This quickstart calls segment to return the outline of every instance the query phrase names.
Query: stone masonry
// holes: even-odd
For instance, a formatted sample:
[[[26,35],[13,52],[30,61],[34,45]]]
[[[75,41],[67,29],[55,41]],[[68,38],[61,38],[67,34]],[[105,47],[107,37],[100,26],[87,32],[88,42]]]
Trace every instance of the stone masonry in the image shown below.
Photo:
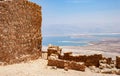
[[[41,55],[41,45],[42,41],[41,30],[41,24],[42,20],[41,11],[41,7],[34,3],[30,2],[26,0],[11,0],[6,1],[2,0],[1,2],[0,0],[0,62],[2,62],[6,64],[18,63],[20,62],[39,58]]]
[[[120,56],[116,56],[116,66],[119,70],[120,68]]]

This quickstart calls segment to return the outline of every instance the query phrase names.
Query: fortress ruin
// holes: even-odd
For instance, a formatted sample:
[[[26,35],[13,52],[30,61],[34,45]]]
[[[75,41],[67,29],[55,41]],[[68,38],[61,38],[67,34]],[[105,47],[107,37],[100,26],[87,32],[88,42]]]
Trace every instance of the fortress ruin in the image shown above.
[[[42,18],[41,11],[41,7],[34,3],[30,2],[27,0],[0,0],[0,64],[10,64],[17,63],[30,60],[36,59],[40,57],[41,55],[41,46],[42,41],[41,30],[41,26]]]

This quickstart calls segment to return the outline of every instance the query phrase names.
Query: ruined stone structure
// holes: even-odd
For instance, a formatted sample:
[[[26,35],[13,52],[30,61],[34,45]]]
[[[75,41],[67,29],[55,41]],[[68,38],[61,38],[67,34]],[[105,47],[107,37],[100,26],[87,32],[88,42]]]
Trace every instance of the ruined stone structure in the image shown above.
[[[117,56],[116,59],[116,66],[119,70],[120,68],[120,56]]]
[[[62,49],[58,46],[54,46],[50,45],[47,50],[48,54],[47,52],[47,59],[51,54],[55,54],[59,57],[60,57]]]
[[[48,60],[48,66],[56,66],[58,68],[64,68],[65,70],[68,69],[66,70],[71,69],[81,71],[85,71],[85,67],[86,68],[84,63],[80,62],[82,63],[73,61],[71,62],[72,61],[68,61],[57,59],[55,60]]]
[[[99,67],[99,60],[101,60],[103,58],[101,54],[90,55],[90,56],[85,55],[73,56],[71,52],[67,52],[69,53],[64,53],[64,56],[61,56],[60,59],[65,60],[73,61],[80,62],[84,62],[86,66],[94,66]]]
[[[41,36],[41,23],[42,19],[41,14],[41,7],[37,5],[34,3],[30,2],[26,0],[7,0],[5,0],[0,1],[0,62],[2,62],[8,64],[16,63],[33,59],[36,59],[40,57],[42,37]]]
[[[72,53],[73,52],[64,53],[64,56],[61,56],[62,49],[58,46],[54,46],[50,45],[47,50],[48,64],[48,66],[56,66],[58,68],[63,68],[67,71],[69,69],[71,69],[81,71],[85,71],[85,65],[83,62],[82,64],[79,62],[72,61],[74,62],[69,61],[69,57]]]
[[[50,55],[48,59],[48,66],[53,66],[51,67],[55,69],[58,68],[64,68],[65,71],[68,71],[69,69],[81,71],[85,71],[86,67],[87,67],[93,72],[98,73],[111,74],[115,74],[120,75],[120,69],[119,71],[120,67],[120,57],[118,56],[117,55],[116,60],[117,61],[112,60],[112,58],[107,58],[103,56],[102,55],[102,54],[86,55],[73,55],[72,52],[65,52],[64,55],[60,54],[59,53],[60,57],[59,58],[55,56],[58,56],[57,49],[55,49],[55,46],[51,46],[51,47],[52,52],[50,53],[51,52],[46,52],[51,54]],[[119,68],[117,69],[114,68]],[[62,53],[62,50],[61,51]],[[115,63],[116,62],[116,65]]]

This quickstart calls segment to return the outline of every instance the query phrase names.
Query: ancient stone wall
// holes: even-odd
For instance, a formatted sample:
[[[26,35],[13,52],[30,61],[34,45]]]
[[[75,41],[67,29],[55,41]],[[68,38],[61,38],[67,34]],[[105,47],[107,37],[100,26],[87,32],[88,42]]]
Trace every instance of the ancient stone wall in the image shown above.
[[[117,56],[116,59],[116,66],[119,70],[120,68],[120,56]]]
[[[41,23],[42,19],[41,14],[41,7],[37,5],[34,3],[30,2],[26,0],[13,0],[9,1],[1,1],[0,4],[0,62],[3,62],[7,64],[9,63],[10,64],[18,62],[25,61],[30,59],[34,59],[39,58],[41,49],[42,36],[41,35]]]
[[[76,62],[72,61],[72,62],[58,59],[54,60],[48,60],[48,66],[56,66],[58,68],[64,68],[65,70],[68,69],[66,70],[71,69],[81,71],[85,71],[85,64],[84,63]]]
[[[47,52],[47,59],[51,54],[55,54],[59,57],[60,57],[62,49],[58,46],[52,46],[50,45],[47,50],[48,54]]]
[[[99,60],[101,60],[103,58],[101,54],[97,54],[88,56],[87,57],[85,64],[87,66],[94,66],[99,67],[100,63],[99,65]]]
[[[61,58],[59,59],[72,61],[80,62],[84,62],[86,66],[94,66],[98,67],[99,65],[99,60],[101,60],[103,58],[101,54],[89,55],[90,56],[84,55],[74,56],[73,57],[71,52],[70,52],[66,53],[64,53],[64,55],[59,57]]]

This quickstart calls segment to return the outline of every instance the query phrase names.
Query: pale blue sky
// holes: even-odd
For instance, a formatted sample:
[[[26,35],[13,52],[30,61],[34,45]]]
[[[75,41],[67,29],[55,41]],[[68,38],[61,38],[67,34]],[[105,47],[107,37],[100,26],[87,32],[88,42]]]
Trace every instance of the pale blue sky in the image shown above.
[[[79,33],[77,34],[84,33],[114,33],[120,33],[120,0],[30,0],[42,6],[42,10],[43,20],[42,24],[43,30],[43,34],[70,34]]]

